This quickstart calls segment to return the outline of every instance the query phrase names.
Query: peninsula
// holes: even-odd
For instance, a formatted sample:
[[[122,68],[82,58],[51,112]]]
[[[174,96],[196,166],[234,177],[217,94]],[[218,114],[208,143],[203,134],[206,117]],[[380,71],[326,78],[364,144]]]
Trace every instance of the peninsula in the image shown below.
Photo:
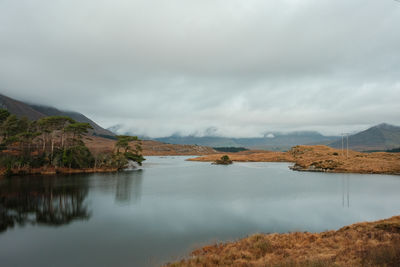
[[[382,152],[368,153],[358,152],[350,150],[349,151],[336,149],[321,145],[314,146],[296,146],[286,152],[278,152],[258,150],[253,150],[234,153],[219,153],[188,159],[191,161],[213,162],[227,154],[232,161],[241,162],[291,162],[295,164],[291,168],[297,171],[313,171],[322,172],[345,173],[395,174],[400,175],[400,153],[394,153]]]

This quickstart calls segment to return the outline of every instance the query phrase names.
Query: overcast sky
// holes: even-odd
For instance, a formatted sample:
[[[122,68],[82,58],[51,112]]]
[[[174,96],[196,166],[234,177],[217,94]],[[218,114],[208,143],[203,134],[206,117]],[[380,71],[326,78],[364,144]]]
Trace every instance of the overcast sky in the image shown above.
[[[175,133],[200,135],[209,133],[227,136],[259,136],[271,131],[318,130],[325,134],[336,134],[346,131],[354,131],[383,122],[400,125],[400,2],[387,0],[161,0],[0,0],[0,93],[22,100],[81,112],[105,127],[121,124],[121,131],[129,130],[136,134],[158,137]]]

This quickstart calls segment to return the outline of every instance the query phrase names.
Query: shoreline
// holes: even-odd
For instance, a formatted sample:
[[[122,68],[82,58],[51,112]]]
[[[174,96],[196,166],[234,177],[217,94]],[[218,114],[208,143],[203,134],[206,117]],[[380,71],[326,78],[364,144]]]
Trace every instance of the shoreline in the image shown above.
[[[62,175],[90,173],[111,173],[120,171],[116,168],[92,168],[78,169],[59,167],[61,168],[55,167],[44,167],[40,168],[24,168],[11,170],[12,174],[9,176],[35,176],[40,175],[47,176]],[[0,169],[0,179],[8,177],[5,175],[6,169]]]
[[[294,163],[289,168],[294,171],[315,172],[338,173],[378,174],[396,175],[400,175],[400,153],[377,152],[373,153],[365,153],[353,151],[349,151],[349,155],[345,156],[341,150],[331,148],[326,146],[319,145],[317,146],[297,146],[286,152],[260,151],[261,150],[232,153],[222,153],[214,154],[188,159],[190,161],[213,162],[224,155],[228,155],[231,160],[235,162],[283,162]]]
[[[311,169],[299,167],[294,164],[293,166],[289,166],[289,169],[300,172],[319,172],[328,173],[347,174],[371,174],[390,175],[400,175],[400,172],[389,172],[391,171],[383,172],[365,171],[353,172],[344,170],[340,170],[320,169]]]

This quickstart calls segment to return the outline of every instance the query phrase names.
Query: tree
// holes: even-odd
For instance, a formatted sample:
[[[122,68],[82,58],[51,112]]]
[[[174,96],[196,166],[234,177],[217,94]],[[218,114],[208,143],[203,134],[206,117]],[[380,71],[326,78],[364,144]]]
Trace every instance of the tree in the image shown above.
[[[141,153],[142,151],[141,145],[140,141],[137,136],[133,136],[121,135],[117,137],[117,141],[115,145],[117,155],[121,153],[119,149],[124,149],[123,156],[127,159],[125,160],[130,160],[136,162],[140,165],[142,165],[142,162],[145,160]],[[130,147],[130,142],[138,142],[136,143],[135,144],[135,148]]]
[[[133,153],[128,151],[124,153],[125,158],[128,158],[126,159],[131,160],[137,163],[141,166],[143,161],[146,159],[141,154],[137,153]]]
[[[118,169],[119,170],[121,170],[127,167],[128,163],[129,163],[128,160],[123,153],[118,153],[114,154],[111,160],[111,166]]]
[[[9,114],[8,110],[4,109],[0,109],[0,124],[2,124],[7,118],[8,117],[10,116],[10,112]]]
[[[3,137],[3,141],[6,142],[7,138],[14,136],[18,133],[19,129],[19,121],[16,115],[9,115],[4,121],[1,126],[1,130]]]
[[[3,158],[8,159],[7,168],[9,168],[11,174],[11,168],[17,167],[19,169],[23,166],[30,165],[32,161],[31,152],[33,141],[39,134],[35,132],[31,122],[26,118],[19,119],[14,115],[10,115],[2,122],[0,129],[3,136],[3,141],[1,145],[1,150],[4,151],[5,149],[12,150],[12,154],[5,154]],[[8,114],[0,111],[0,116],[6,114]]]
[[[38,123],[42,131],[43,135],[43,149],[45,152],[46,142],[46,137],[50,137],[51,147],[51,157],[52,159],[53,155],[57,131],[60,135],[60,139],[61,139],[59,142],[61,147],[65,146],[64,145],[64,135],[65,129],[68,125],[76,123],[75,120],[71,119],[70,117],[64,116],[49,116],[51,117],[46,117],[39,120]]]
[[[27,131],[29,127],[30,123],[28,119],[26,118],[18,119],[16,115],[9,115],[4,121],[1,125],[0,129],[1,133],[3,136],[3,143],[12,143],[16,141],[17,140],[16,138],[19,133]]]
[[[81,144],[82,142],[83,135],[87,133],[89,129],[93,129],[93,127],[88,123],[84,123],[77,122],[69,124],[66,128],[65,126],[64,132],[68,134],[72,134],[72,136],[73,137],[69,138],[72,143],[72,145]]]
[[[94,158],[93,156],[87,147],[83,145],[78,145],[70,147],[64,150],[63,154],[62,161],[64,165],[69,167],[70,168],[88,168],[93,167],[94,163]]]
[[[119,135],[118,137],[117,135],[117,142],[115,146],[116,146],[117,152],[118,153],[120,152],[119,149],[122,148],[124,149],[124,152],[126,152],[131,149],[129,142],[136,141],[138,141],[138,137],[136,136]]]
[[[21,133],[16,136],[17,137],[20,144],[20,149],[23,155],[31,156],[30,155],[33,142],[34,139],[42,133],[38,132],[36,132],[26,131]]]
[[[232,160],[231,161],[228,155],[223,155],[220,159],[216,160],[213,164],[226,165],[232,164],[233,163]]]

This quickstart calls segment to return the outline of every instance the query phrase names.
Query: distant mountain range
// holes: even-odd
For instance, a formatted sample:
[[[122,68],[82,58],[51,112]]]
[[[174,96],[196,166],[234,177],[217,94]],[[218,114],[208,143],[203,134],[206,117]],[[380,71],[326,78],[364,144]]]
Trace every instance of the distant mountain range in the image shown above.
[[[342,148],[342,138],[339,136],[324,136],[317,132],[307,131],[302,132],[280,133],[272,133],[260,138],[233,138],[209,136],[200,137],[192,136],[182,136],[176,135],[154,139],[162,142],[174,144],[194,144],[215,147],[243,147],[252,149],[287,150],[296,145],[316,145],[321,144],[336,148]],[[349,148],[358,151],[385,151],[400,147],[400,127],[384,123],[358,133],[349,136]],[[344,140],[344,147],[346,147],[346,137]]]
[[[181,136],[175,135],[162,138],[155,138],[155,140],[173,144],[194,144],[215,147],[244,147],[252,149],[264,149],[281,151],[282,150],[287,150],[296,145],[301,145],[315,143],[322,144],[326,144],[340,138],[337,136],[324,136],[317,132],[309,131],[304,131],[300,132],[280,133],[275,132],[267,134],[263,137],[255,138],[233,138],[209,136],[200,137],[192,136]]]
[[[116,135],[112,132],[103,128],[97,124],[93,121],[82,114],[77,112],[66,111],[62,111],[52,107],[35,105],[22,102],[0,94],[0,107],[8,110],[11,114],[15,114],[19,117],[26,117],[31,120],[36,120],[44,117],[51,116],[67,116],[79,122],[89,123],[93,128],[92,134],[104,137],[112,137]]]
[[[350,135],[348,139],[349,141],[349,148],[353,150],[362,151],[380,151],[389,150],[400,147],[400,127],[392,125],[386,123],[382,123],[366,130],[353,135]],[[342,148],[342,140],[340,139],[336,141],[328,144],[330,146],[334,148]],[[346,148],[346,137],[344,140],[344,145]]]

